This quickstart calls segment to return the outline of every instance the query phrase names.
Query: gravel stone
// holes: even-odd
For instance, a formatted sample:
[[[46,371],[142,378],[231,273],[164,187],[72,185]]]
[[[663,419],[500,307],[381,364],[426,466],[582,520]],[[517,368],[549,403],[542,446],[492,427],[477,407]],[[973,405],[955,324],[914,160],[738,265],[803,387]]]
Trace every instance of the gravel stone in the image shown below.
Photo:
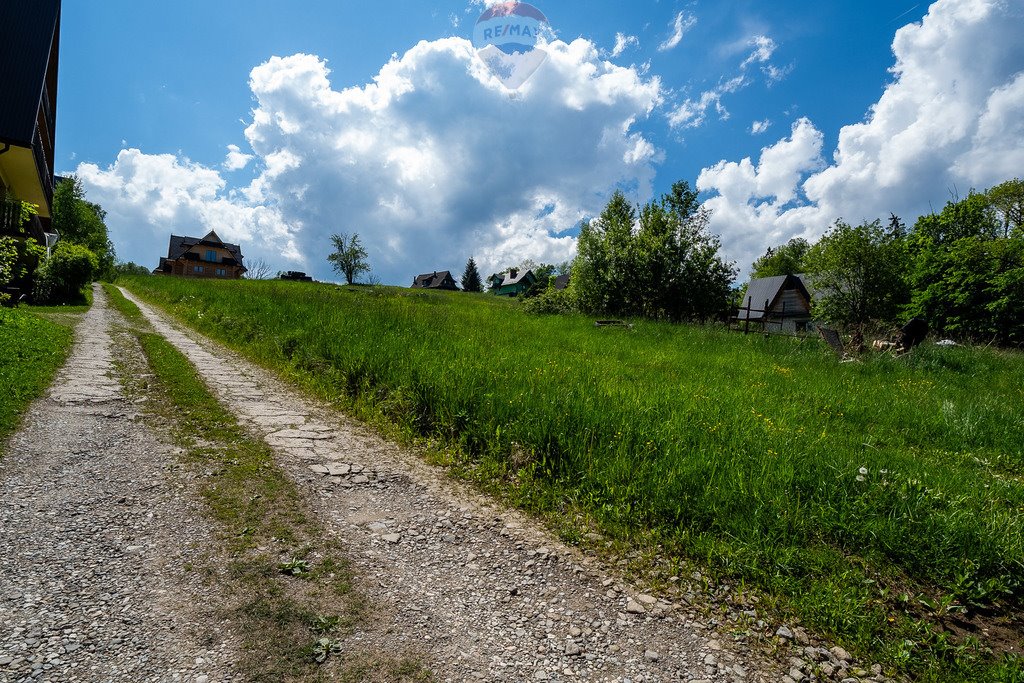
[[[186,565],[198,564],[216,545],[192,491],[169,474],[177,459],[173,448],[159,439],[141,420],[135,400],[122,389],[123,375],[145,366],[132,338],[112,333],[121,316],[107,307],[105,293],[97,286],[92,307],[77,324],[73,352],[46,395],[31,405],[20,428],[4,446],[0,467],[0,603],[0,682],[45,681],[72,683],[90,681],[190,681],[204,673],[219,682],[234,680],[231,663],[238,658],[237,647],[198,574],[187,571]],[[205,657],[201,673],[195,663],[196,652]]]

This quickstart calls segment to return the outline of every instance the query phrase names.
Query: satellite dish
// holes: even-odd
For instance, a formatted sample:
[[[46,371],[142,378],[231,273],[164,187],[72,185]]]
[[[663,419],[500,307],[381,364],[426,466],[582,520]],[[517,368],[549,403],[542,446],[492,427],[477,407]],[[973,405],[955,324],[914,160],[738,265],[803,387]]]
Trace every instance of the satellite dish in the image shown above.
[[[47,252],[47,258],[49,258],[51,249],[58,241],[61,236],[57,233],[44,232],[45,241]]]

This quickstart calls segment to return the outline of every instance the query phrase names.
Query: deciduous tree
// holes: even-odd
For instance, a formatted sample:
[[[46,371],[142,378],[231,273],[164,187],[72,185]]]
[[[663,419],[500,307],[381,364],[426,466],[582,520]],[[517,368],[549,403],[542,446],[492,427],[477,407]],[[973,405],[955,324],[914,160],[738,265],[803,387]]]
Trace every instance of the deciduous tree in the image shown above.
[[[570,289],[578,307],[584,312],[644,316],[657,319],[680,320],[707,319],[723,313],[728,307],[730,285],[735,276],[735,268],[721,259],[719,239],[708,231],[710,214],[699,202],[696,192],[685,182],[676,182],[669,193],[636,210],[620,192],[615,193],[598,219],[584,224],[578,243],[578,255],[573,264]]]
[[[101,206],[86,200],[81,182],[78,177],[73,175],[59,181],[55,186],[53,199],[52,228],[59,233],[62,242],[81,245],[90,250],[96,257],[98,266],[94,275],[100,279],[112,280],[116,276],[115,267],[117,259],[114,244],[110,241],[105,220],[106,212]]]
[[[765,254],[753,263],[751,277],[754,279],[802,273],[805,269],[804,264],[804,259],[811,246],[804,238],[793,238],[783,245],[768,249]]]
[[[859,330],[870,321],[892,322],[897,319],[909,295],[907,279],[908,262],[904,242],[883,228],[880,221],[866,222],[853,226],[839,220],[822,239],[809,250],[805,258],[805,265],[818,294],[815,309],[816,314],[827,321]]]
[[[367,260],[368,254],[362,246],[358,234],[354,233],[350,236],[345,233],[331,235],[335,251],[326,257],[334,269],[345,277],[347,283],[351,285],[361,273],[369,272],[370,268]]]

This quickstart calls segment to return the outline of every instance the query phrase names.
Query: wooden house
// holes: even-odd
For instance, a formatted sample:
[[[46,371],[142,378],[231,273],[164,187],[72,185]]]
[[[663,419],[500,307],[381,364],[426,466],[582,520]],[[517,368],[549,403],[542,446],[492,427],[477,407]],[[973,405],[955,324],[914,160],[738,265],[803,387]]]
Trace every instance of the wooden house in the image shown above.
[[[416,288],[456,291],[459,289],[454,279],[449,271],[433,272],[416,276],[411,287]]]
[[[538,281],[532,270],[521,271],[514,268],[509,270],[507,274],[496,274],[487,279],[491,293],[500,296],[516,297],[525,293]]]
[[[153,273],[190,277],[229,279],[240,279],[246,271],[239,245],[223,242],[215,231],[211,231],[202,238],[175,236],[171,235],[167,257],[161,257],[159,264]]]
[[[1,0],[0,5],[0,74],[4,75],[0,89],[0,234],[21,234],[20,203],[24,201],[38,206],[38,214],[27,228],[27,234],[43,243],[50,226],[53,192],[61,4],[60,0]]]
[[[812,319],[812,293],[803,275],[784,275],[751,280],[736,317],[741,324],[747,322],[762,325],[765,331],[793,333],[806,330]]]

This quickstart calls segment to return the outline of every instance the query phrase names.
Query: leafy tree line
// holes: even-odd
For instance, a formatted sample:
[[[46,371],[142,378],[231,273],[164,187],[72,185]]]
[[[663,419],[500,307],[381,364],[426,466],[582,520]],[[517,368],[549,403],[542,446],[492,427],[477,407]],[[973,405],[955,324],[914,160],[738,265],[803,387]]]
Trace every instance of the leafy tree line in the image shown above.
[[[911,317],[922,317],[938,333],[979,341],[990,341],[1006,345],[1024,345],[1024,181],[1014,178],[982,193],[971,191],[966,198],[950,200],[940,212],[919,217],[910,229],[894,214],[885,226],[879,220],[852,226],[840,220],[815,245],[799,238],[772,249],[752,264],[753,278],[806,272],[818,294],[815,312],[824,319],[859,330],[870,321],[889,323]]]
[[[641,206],[633,206],[620,191],[615,192],[598,218],[583,223],[578,241],[578,253],[571,266],[569,288],[562,293],[549,289],[527,305],[537,312],[579,311],[587,314],[647,318],[673,321],[713,319],[727,314],[730,304],[730,288],[736,274],[735,268],[720,256],[720,241],[708,228],[710,212],[700,204],[695,190],[684,180],[674,184],[668,193]]]

